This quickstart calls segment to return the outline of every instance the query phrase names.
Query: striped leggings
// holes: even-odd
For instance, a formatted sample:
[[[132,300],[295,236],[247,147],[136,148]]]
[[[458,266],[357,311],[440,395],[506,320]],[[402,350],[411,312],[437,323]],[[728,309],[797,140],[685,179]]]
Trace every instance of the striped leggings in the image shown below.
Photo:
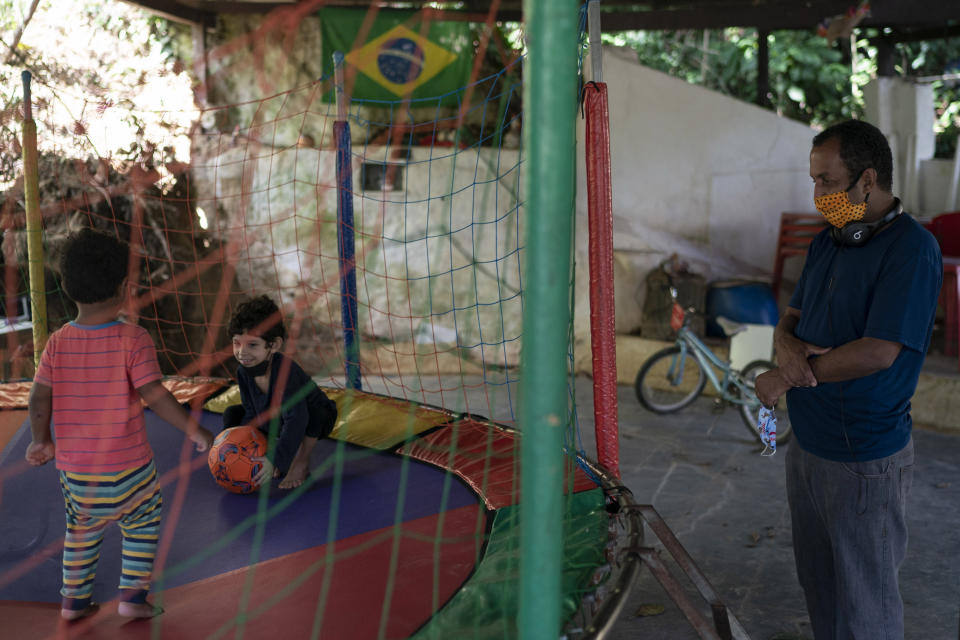
[[[79,611],[90,605],[100,549],[106,527],[112,521],[118,521],[122,535],[122,573],[120,582],[121,600],[144,603],[149,590],[161,519],[162,502],[155,464],[151,461],[139,468],[110,473],[80,473],[60,471],[60,481],[66,508],[66,530],[63,559],[62,608]]]

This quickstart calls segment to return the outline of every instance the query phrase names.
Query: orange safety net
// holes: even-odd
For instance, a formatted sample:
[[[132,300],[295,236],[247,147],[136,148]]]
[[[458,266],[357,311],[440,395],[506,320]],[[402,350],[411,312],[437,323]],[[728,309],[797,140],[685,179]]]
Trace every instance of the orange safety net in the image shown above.
[[[169,390],[180,403],[191,403],[195,400],[205,400],[229,386],[230,381],[226,379],[202,378],[191,378],[173,376],[162,379],[163,386]],[[32,381],[0,383],[0,409],[22,409],[27,408]]]

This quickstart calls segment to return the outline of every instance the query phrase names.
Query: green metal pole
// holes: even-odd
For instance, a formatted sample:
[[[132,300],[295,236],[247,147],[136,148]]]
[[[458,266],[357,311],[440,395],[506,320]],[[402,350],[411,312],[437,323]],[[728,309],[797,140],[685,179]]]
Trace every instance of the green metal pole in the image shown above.
[[[560,636],[562,540],[563,438],[568,416],[568,331],[570,320],[569,295],[571,239],[574,211],[575,155],[575,127],[577,108],[577,48],[578,0],[524,0],[523,11],[528,52],[524,72],[524,93],[523,149],[526,157],[523,187],[526,201],[525,277],[520,402],[520,425],[522,430],[520,599],[519,630],[521,639],[555,640]]]

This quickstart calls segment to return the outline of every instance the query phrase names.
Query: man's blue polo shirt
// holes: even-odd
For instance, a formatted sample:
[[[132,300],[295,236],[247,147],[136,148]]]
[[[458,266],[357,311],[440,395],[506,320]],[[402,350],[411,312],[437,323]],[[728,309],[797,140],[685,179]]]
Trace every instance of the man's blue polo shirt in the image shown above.
[[[901,343],[903,347],[891,368],[864,377],[837,383],[823,383],[811,388],[793,388],[786,394],[791,421],[798,443],[808,452],[834,461],[863,461],[890,456],[908,444],[911,428],[910,403],[929,344],[943,273],[939,246],[931,234],[908,215],[903,213],[862,247],[837,247],[826,230],[817,235],[811,244],[801,278],[789,304],[802,312],[794,334],[800,339],[818,346],[837,347],[865,336]]]

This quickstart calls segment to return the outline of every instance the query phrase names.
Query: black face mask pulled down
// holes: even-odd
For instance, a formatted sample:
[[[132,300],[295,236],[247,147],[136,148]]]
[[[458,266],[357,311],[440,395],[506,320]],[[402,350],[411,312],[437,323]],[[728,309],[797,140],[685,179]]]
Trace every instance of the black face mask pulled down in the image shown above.
[[[238,366],[242,369],[249,375],[253,377],[259,377],[264,375],[268,370],[272,357],[272,355],[260,363],[252,367],[247,367],[240,365]]]

